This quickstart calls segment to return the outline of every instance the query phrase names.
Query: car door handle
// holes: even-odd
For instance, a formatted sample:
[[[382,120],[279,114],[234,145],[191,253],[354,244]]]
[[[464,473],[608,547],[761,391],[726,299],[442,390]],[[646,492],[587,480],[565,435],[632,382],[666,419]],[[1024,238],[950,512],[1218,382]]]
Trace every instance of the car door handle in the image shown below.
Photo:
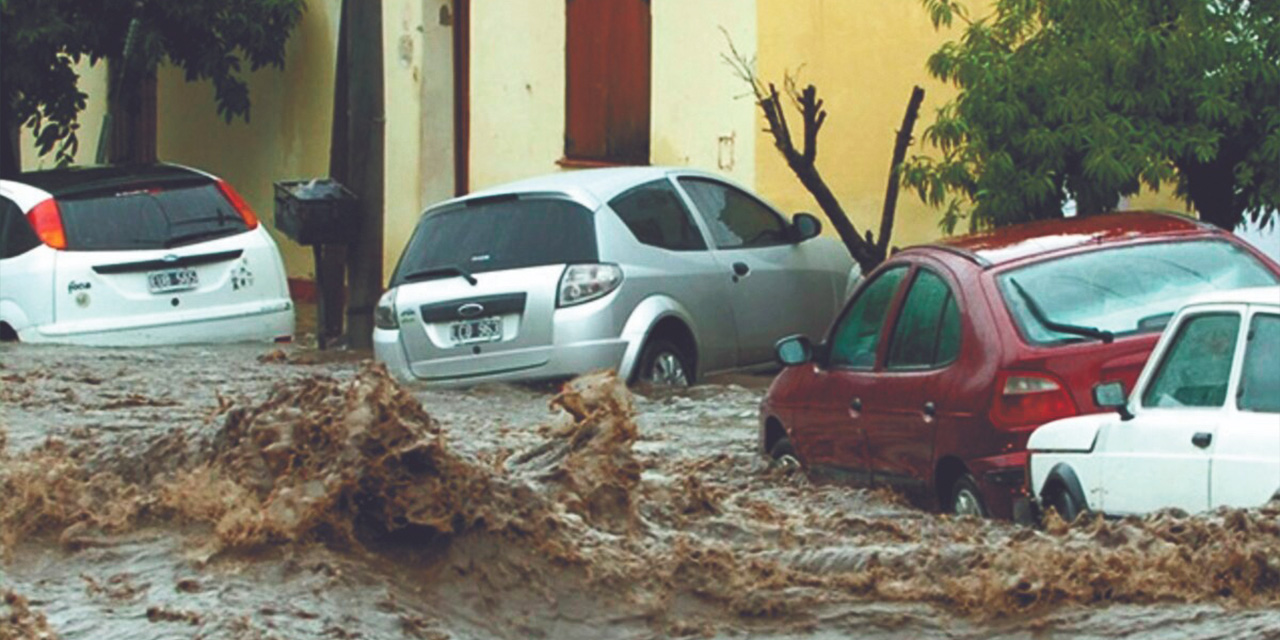
[[[1203,449],[1209,446],[1212,440],[1212,434],[1208,432],[1196,432],[1192,438],[1192,443],[1196,446]]]
[[[931,401],[927,401],[923,407],[923,413],[927,416],[932,417],[936,415],[936,407],[935,403]]]
[[[732,266],[734,272],[736,276],[741,277],[747,276],[750,272],[750,267],[744,262],[735,262]]]
[[[850,405],[851,410],[861,412],[863,407],[862,399],[856,397],[851,400]]]

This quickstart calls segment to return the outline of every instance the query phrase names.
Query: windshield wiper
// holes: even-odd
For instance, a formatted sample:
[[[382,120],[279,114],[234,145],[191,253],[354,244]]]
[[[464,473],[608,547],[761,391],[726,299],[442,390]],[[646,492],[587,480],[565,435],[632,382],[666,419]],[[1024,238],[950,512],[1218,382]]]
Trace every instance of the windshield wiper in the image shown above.
[[[1105,343],[1111,343],[1114,339],[1112,332],[1096,328],[1069,324],[1057,322],[1048,318],[1039,305],[1021,285],[1014,279],[1010,278],[1010,284],[1025,302],[1032,317],[1044,327],[1053,331],[1098,339]]]
[[[197,231],[186,234],[182,234],[169,237],[164,243],[164,248],[169,248],[181,244],[183,244],[202,239],[232,235],[246,230],[242,228],[238,228],[225,227],[218,229]]]
[[[416,271],[409,274],[404,277],[404,281],[409,281],[424,280],[442,276],[460,276],[473,286],[478,285],[478,280],[468,271],[458,266],[446,266]]]

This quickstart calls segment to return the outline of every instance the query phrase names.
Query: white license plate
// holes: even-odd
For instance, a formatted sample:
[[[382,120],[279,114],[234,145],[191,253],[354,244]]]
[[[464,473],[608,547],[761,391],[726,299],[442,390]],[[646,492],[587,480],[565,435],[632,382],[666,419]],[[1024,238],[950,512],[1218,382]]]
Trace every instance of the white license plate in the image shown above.
[[[147,275],[149,289],[151,293],[162,293],[193,289],[199,286],[198,274],[194,269],[186,268],[180,268],[160,271],[150,272]]]
[[[449,325],[450,336],[454,344],[459,345],[500,341],[503,336],[503,326],[501,317],[490,317],[471,320],[466,320],[454,322]]]

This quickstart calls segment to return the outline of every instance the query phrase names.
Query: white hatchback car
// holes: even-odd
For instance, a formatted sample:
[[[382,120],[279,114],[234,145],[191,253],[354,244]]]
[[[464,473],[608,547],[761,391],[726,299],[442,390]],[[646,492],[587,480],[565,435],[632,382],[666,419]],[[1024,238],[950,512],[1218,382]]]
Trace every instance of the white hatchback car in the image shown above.
[[[294,310],[278,248],[246,203],[226,182],[202,172],[172,164],[52,170],[22,174],[17,180],[0,180],[0,340],[123,346],[251,340],[288,341],[294,330]]]
[[[799,214],[791,221],[748,191],[711,174],[684,169],[641,167],[566,172],[503,186],[433,206],[423,214],[375,312],[374,354],[400,379],[458,382],[559,378],[602,368],[616,369],[624,379],[679,386],[686,385],[705,373],[772,362],[775,341],[792,333],[823,333],[859,274],[846,249],[833,238],[817,237],[821,224],[811,215]]]
[[[1138,514],[1171,507],[1194,513],[1221,506],[1254,507],[1280,496],[1280,286],[1222,291],[1195,298],[1178,312],[1164,332],[1127,401],[1118,382],[1099,384],[1093,391],[1098,406],[1115,408],[1118,412],[1069,418],[1042,425],[1029,439],[1029,478],[1034,495],[1069,521],[1085,510],[1114,515]]]

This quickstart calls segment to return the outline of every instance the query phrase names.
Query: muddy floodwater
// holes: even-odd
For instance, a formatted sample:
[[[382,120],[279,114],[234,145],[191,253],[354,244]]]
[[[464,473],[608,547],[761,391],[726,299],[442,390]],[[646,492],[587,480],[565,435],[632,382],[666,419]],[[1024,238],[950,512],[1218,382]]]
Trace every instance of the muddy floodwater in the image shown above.
[[[590,375],[563,386],[402,387],[366,360],[346,353],[248,346],[123,350],[1,345],[0,350],[0,638],[721,638],[1280,638],[1280,506],[1188,516],[1174,511],[1115,521],[1048,522],[1039,529],[920,512],[889,493],[810,483],[801,472],[772,466],[756,453],[755,417],[763,380],[725,379],[679,392],[631,392],[607,374]]]

